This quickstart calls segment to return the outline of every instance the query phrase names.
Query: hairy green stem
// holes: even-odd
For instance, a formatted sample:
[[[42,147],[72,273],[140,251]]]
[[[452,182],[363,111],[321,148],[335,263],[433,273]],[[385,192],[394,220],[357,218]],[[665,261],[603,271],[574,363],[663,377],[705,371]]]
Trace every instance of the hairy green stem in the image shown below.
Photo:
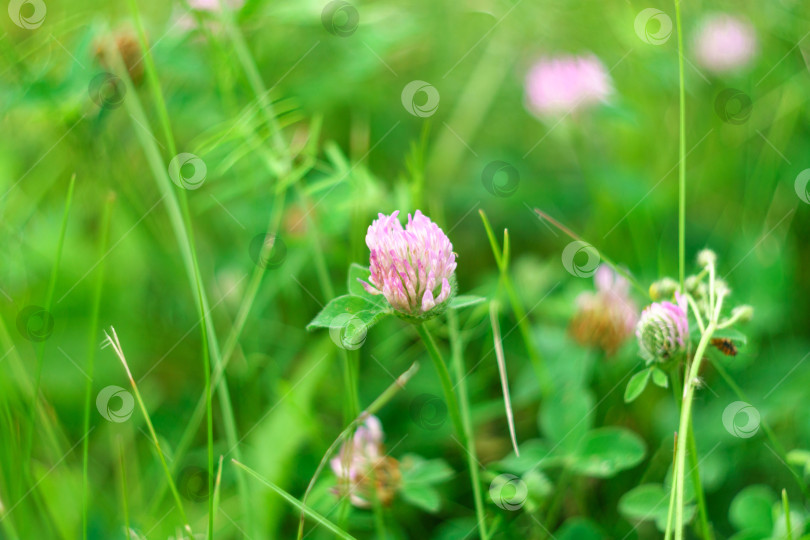
[[[458,402],[454,393],[453,386],[447,366],[431,335],[427,329],[424,323],[413,325],[422,340],[432,360],[440,380],[448,410],[457,435],[463,443],[466,438]]]
[[[705,498],[700,475],[696,444],[693,427],[690,423],[689,434],[689,447],[688,452],[690,463],[691,475],[697,504],[701,530],[704,540],[713,540],[713,532],[708,520],[708,515]],[[682,390],[677,364],[670,371],[670,378],[676,404],[681,407]],[[668,520],[671,524],[671,519],[672,505],[668,515]]]

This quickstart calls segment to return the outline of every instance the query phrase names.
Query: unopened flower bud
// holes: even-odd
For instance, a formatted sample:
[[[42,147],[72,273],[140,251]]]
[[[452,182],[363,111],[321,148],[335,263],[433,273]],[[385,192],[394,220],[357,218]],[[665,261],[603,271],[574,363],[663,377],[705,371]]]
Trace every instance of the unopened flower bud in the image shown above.
[[[678,284],[673,278],[666,277],[651,284],[649,291],[651,298],[656,301],[664,299],[671,299],[678,289]]]
[[[740,322],[748,322],[753,319],[754,309],[751,305],[742,305],[736,307],[732,310],[731,317],[736,320]]]
[[[703,249],[698,253],[697,258],[698,265],[705,268],[706,267],[715,265],[717,260],[717,256],[712,250],[708,249]]]
[[[685,348],[688,337],[688,320],[686,310],[686,296],[676,293],[676,304],[667,301],[654,303],[645,308],[636,327],[636,334],[638,341],[641,355],[648,363],[666,361]]]

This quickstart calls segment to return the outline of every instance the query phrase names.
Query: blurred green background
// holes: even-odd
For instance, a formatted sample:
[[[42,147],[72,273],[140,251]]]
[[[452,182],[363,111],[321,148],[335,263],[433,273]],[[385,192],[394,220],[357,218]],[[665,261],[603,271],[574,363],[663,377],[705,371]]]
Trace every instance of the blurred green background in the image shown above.
[[[633,29],[639,11],[654,6],[675,20],[670,3],[569,1],[352,2],[360,23],[346,36],[323,22],[327,2],[250,0],[233,13],[191,9],[183,2],[45,2],[48,14],[35,29],[1,16],[0,245],[0,359],[0,538],[82,538],[82,444],[88,440],[88,538],[125,538],[123,500],[132,529],[145,538],[179,537],[181,523],[140,408],[125,421],[107,421],[93,405],[99,392],[110,385],[130,388],[124,368],[109,348],[101,349],[102,330],[114,326],[161,443],[194,532],[205,538],[208,493],[205,425],[192,429],[182,456],[176,454],[204,388],[200,313],[188,246],[192,240],[208,305],[212,359],[231,349],[225,379],[235,423],[228,424],[220,392],[214,398],[214,451],[224,459],[215,528],[218,538],[293,538],[299,512],[250,476],[240,488],[234,457],[300,499],[323,454],[347,423],[341,355],[358,359],[360,404],[365,407],[417,359],[423,368],[379,413],[392,455],[444,459],[454,474],[436,486],[441,503],[432,513],[399,497],[384,513],[390,538],[474,538],[475,516],[465,454],[441,408],[424,410],[425,396],[441,396],[441,388],[414,331],[394,318],[372,329],[358,352],[342,353],[327,333],[303,329],[333,295],[345,294],[349,263],[368,264],[365,230],[378,213],[423,211],[444,228],[457,252],[459,291],[498,299],[519,442],[552,438],[548,423],[585,402],[585,425],[625,427],[639,435],[647,449],[642,463],[604,479],[567,473],[557,468],[530,473],[528,502],[516,512],[500,509],[486,493],[496,475],[530,469],[506,461],[511,451],[486,304],[458,312],[467,341],[464,357],[487,514],[495,538],[661,538],[653,523],[630,518],[618,508],[623,495],[640,484],[665,482],[678,412],[670,391],[652,387],[631,405],[621,400],[627,378],[642,363],[632,339],[612,358],[576,344],[565,334],[579,293],[594,285],[565,271],[560,256],[570,239],[533,213],[538,207],[571,228],[645,284],[677,272],[678,56],[676,34],[659,46],[644,42]],[[785,487],[798,520],[806,511],[802,469],[783,463],[784,453],[810,447],[808,324],[810,207],[794,185],[799,172],[810,167],[808,3],[795,0],[682,3],[686,65],[687,269],[703,246],[715,249],[735,302],[752,304],[757,312],[738,356],[720,360],[784,448],[759,433],[751,438],[734,437],[723,427],[722,410],[740,397],[710,364],[695,407],[695,431],[710,520],[719,538],[779,538],[770,505]],[[555,119],[538,119],[525,108],[524,80],[531,63],[544,55],[595,53],[610,71],[615,91],[609,103]],[[692,39],[701,18],[718,10],[752,21],[759,51],[749,67],[731,75],[715,76],[695,64]],[[498,286],[498,271],[477,211],[484,210],[497,233],[510,229],[513,276],[534,336],[553,376],[555,395],[542,401],[515,318]],[[341,516],[328,467],[314,488],[312,504],[358,538],[374,538],[371,511],[354,509]],[[181,151],[200,157],[207,171],[200,189],[183,190],[169,181],[168,164]],[[438,109],[428,117],[413,116],[402,106],[402,89],[413,80],[427,81],[440,93]],[[493,195],[482,180],[483,168],[500,159],[520,173],[515,193]],[[53,328],[44,341],[32,341],[24,314],[27,306],[41,306],[52,315]],[[726,88],[747,95],[752,107],[724,120]],[[264,265],[256,249],[268,231],[281,249]],[[89,355],[93,355],[89,433],[83,429]],[[61,223],[72,175],[75,184],[59,259]],[[433,324],[441,348],[450,356],[444,320]],[[151,60],[168,116],[148,79]],[[308,521],[307,538],[332,537]],[[36,413],[31,411],[39,364],[42,370]],[[139,43],[136,13],[143,25],[149,57]],[[766,516],[747,525],[747,504]],[[109,239],[103,246],[105,208],[109,208]],[[127,486],[120,483],[122,454]],[[634,290],[639,305],[650,300]]]

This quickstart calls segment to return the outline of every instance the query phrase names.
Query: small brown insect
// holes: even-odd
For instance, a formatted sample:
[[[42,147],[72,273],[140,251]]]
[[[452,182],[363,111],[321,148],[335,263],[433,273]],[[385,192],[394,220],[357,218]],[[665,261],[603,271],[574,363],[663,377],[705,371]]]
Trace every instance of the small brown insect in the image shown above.
[[[726,338],[713,338],[711,341],[711,345],[715,347],[725,355],[728,356],[736,356],[738,351],[735,345],[730,339]]]

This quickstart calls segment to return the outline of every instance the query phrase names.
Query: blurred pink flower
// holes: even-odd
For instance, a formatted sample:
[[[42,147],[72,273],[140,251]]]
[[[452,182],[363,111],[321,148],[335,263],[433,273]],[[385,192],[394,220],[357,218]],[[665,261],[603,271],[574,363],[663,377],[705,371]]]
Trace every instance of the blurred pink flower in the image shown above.
[[[343,443],[337,456],[330,460],[330,466],[338,481],[337,495],[348,495],[352,504],[361,508],[370,508],[369,491],[373,481],[379,499],[384,505],[391,502],[399,481],[399,469],[397,461],[383,455],[383,440],[384,436],[380,420],[371,414],[356,430],[352,438]]]
[[[533,112],[540,115],[553,115],[570,113],[582,108],[607,101],[613,91],[612,80],[604,65],[596,56],[591,54],[583,56],[563,56],[541,59],[532,66],[527,75],[525,88],[528,108]]]
[[[632,334],[638,319],[638,307],[629,294],[630,284],[624,277],[616,273],[608,266],[603,264],[599,267],[594,276],[596,292],[582,292],[577,299],[578,310],[571,322],[570,329],[572,335],[580,343],[599,347],[609,355],[613,354]]]
[[[668,360],[685,348],[688,337],[689,329],[687,311],[687,299],[683,294],[675,293],[676,304],[666,301],[653,303],[644,309],[636,328],[636,333],[642,357],[649,363]]]
[[[243,6],[246,0],[220,0],[202,0],[188,0],[189,7],[193,10],[215,14],[221,11],[223,6],[227,7],[230,11],[239,11]],[[197,20],[191,11],[185,10],[176,12],[175,26],[183,32],[189,32],[197,29],[198,25]],[[221,24],[215,20],[207,20],[203,22],[210,32],[218,34],[221,30]]]
[[[193,9],[205,11],[218,11],[221,9],[220,0],[188,0],[189,6]],[[222,0],[222,4],[232,10],[239,10],[243,5],[245,0]]]
[[[455,254],[451,243],[443,231],[418,209],[413,216],[408,215],[408,222],[404,230],[397,217],[399,210],[388,216],[381,214],[368,228],[366,243],[370,250],[370,283],[360,281],[368,292],[375,295],[383,294],[393,308],[407,315],[420,316],[449,300],[453,292],[453,275],[456,267]]]
[[[719,14],[705,18],[699,27],[695,39],[695,45],[698,62],[705,68],[718,73],[733,71],[745,67],[755,55],[757,47],[757,41],[755,31],[751,24],[741,19],[725,14]]]

